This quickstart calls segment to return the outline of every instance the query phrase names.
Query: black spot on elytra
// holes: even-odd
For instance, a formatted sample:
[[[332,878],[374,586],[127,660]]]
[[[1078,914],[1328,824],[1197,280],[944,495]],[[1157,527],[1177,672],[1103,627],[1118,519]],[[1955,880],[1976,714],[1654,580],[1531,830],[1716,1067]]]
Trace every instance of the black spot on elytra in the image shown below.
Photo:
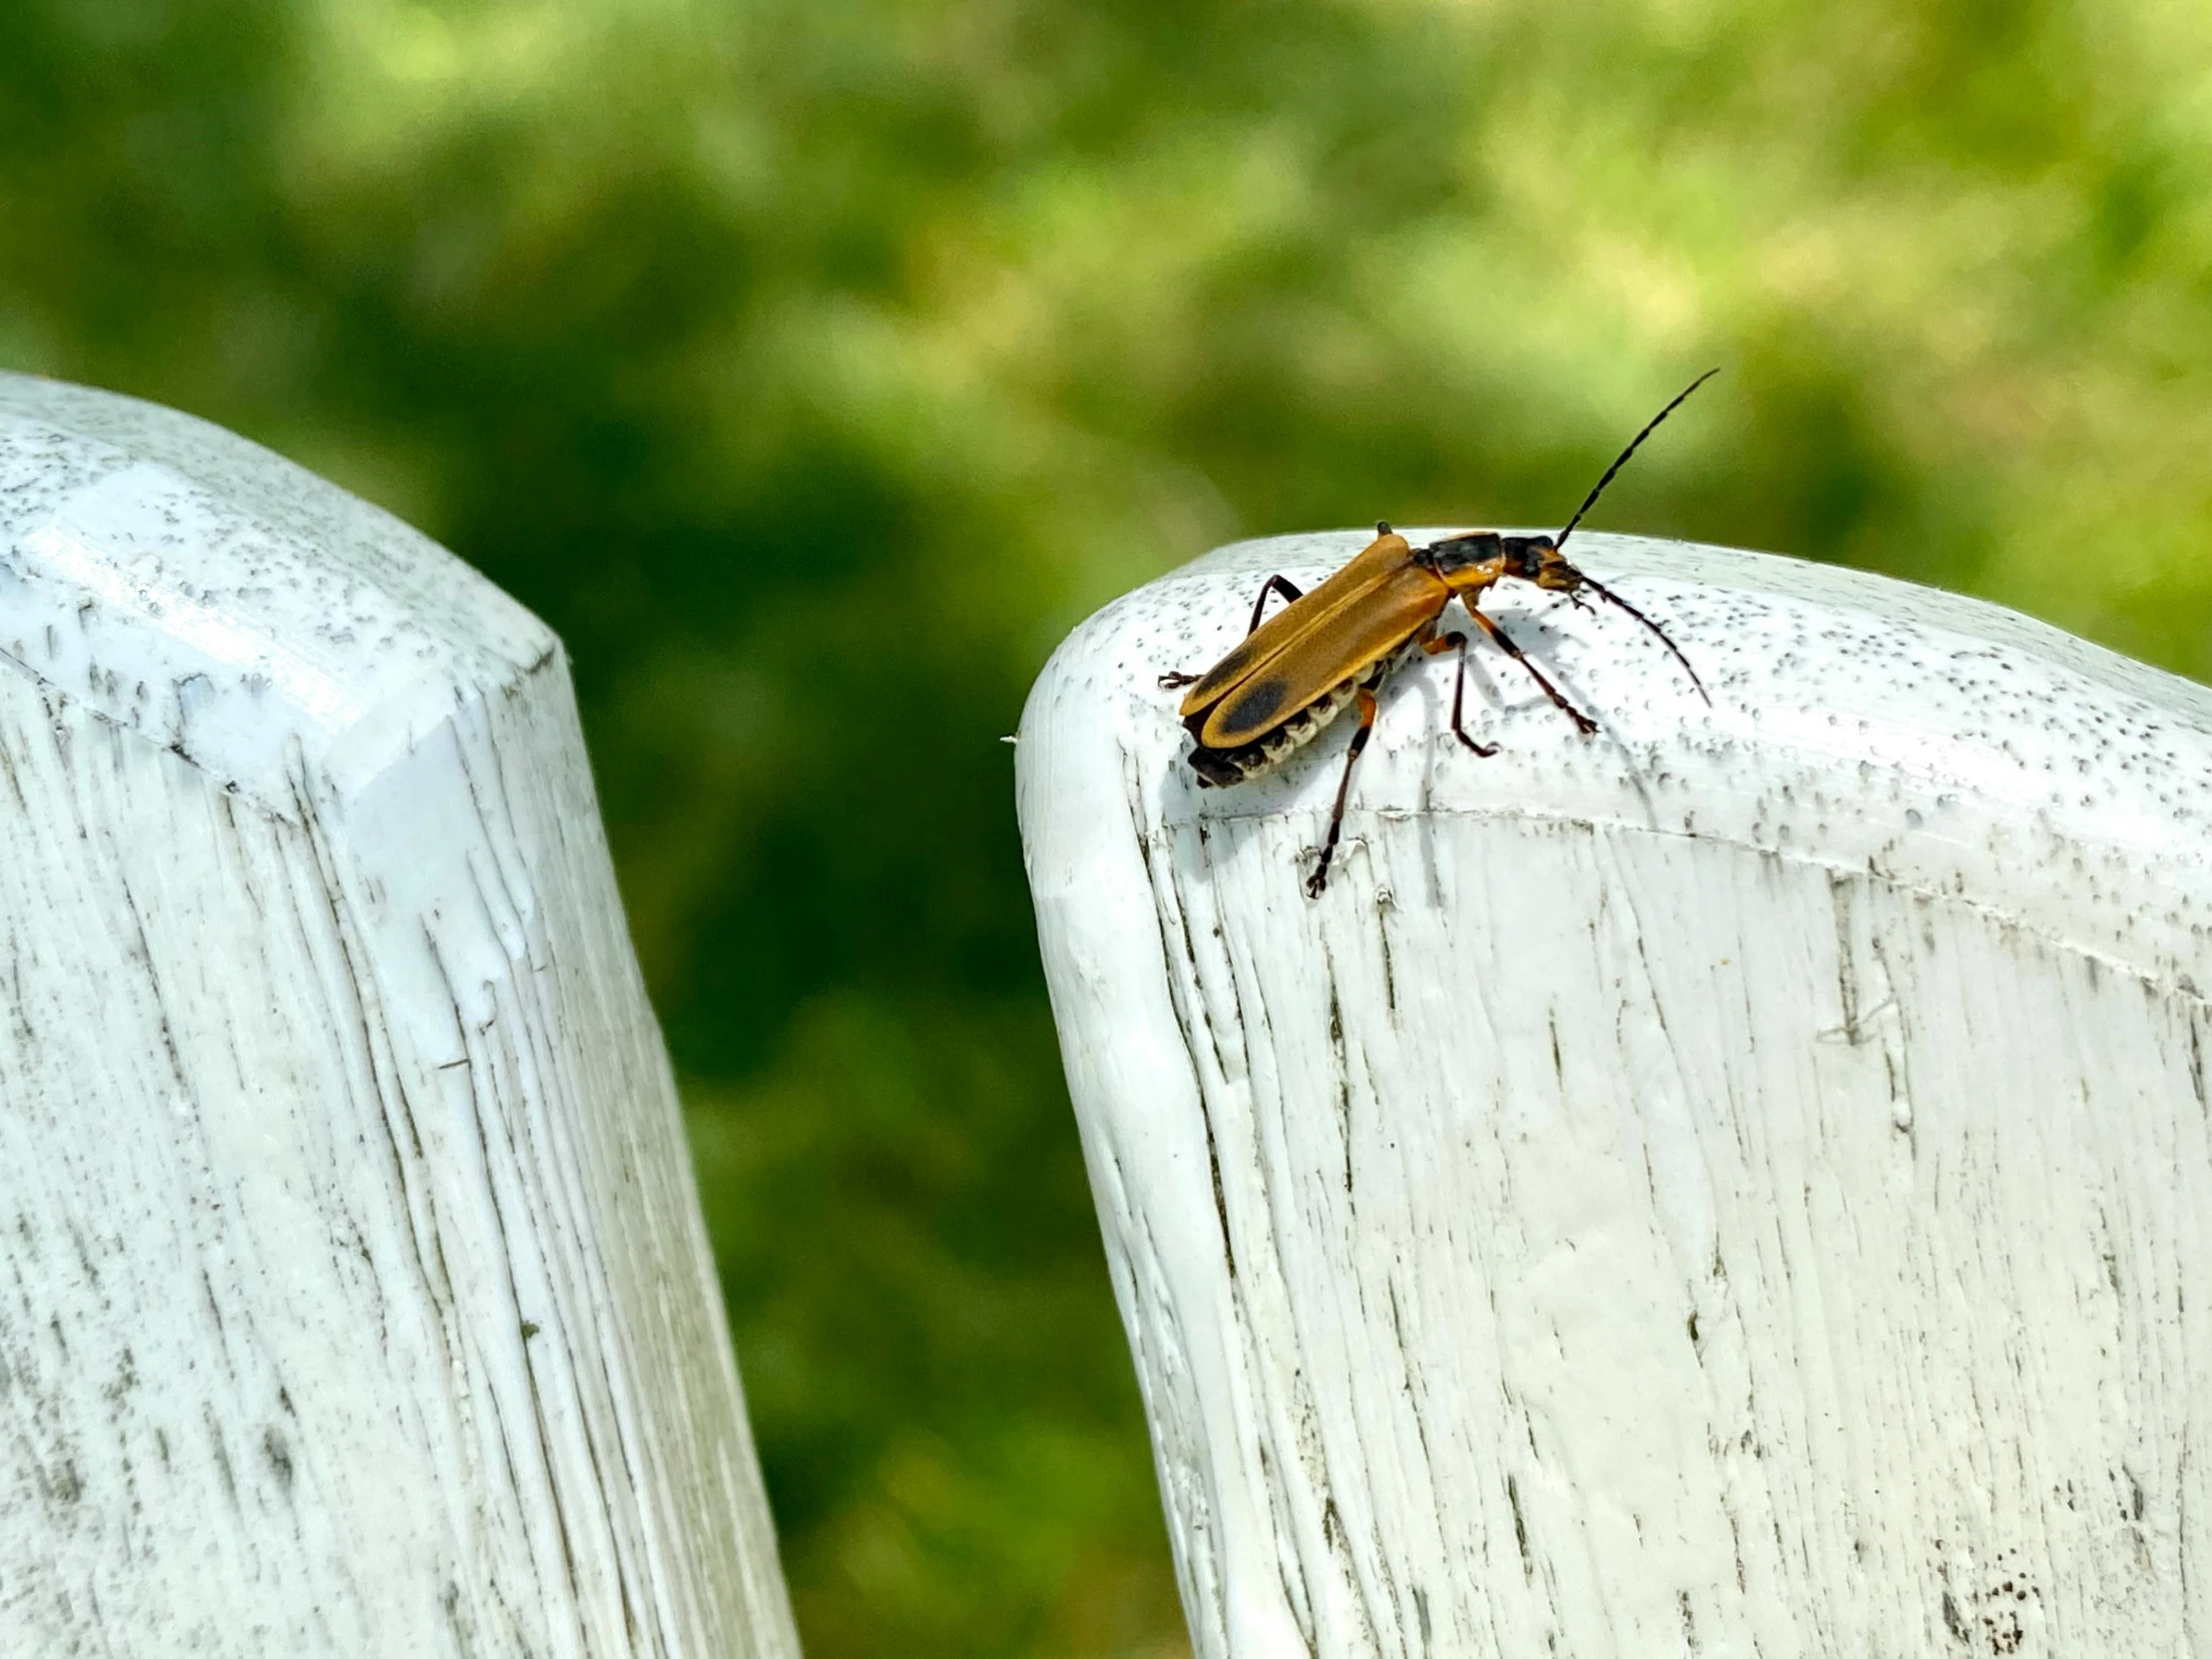
[[[1260,683],[1242,694],[1229,704],[1222,718],[1231,730],[1247,730],[1264,726],[1276,715],[1285,700],[1287,687],[1281,681],[1269,680]]]

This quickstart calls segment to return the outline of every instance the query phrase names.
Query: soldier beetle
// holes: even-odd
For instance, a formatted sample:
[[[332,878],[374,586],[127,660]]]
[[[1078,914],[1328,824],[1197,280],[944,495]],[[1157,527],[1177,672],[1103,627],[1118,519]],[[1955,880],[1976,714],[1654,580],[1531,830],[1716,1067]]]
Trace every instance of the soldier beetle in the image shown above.
[[[1443,612],[1456,596],[1474,625],[1524,670],[1585,737],[1598,730],[1480,607],[1481,595],[1508,576],[1585,605],[1585,590],[1626,612],[1664,644],[1708,704],[1712,701],[1688,660],[1656,622],[1563,558],[1566,540],[1642,442],[1716,370],[1700,375],[1636,433],[1557,536],[1467,532],[1417,548],[1381,521],[1375,541],[1308,594],[1279,574],[1268,577],[1256,599],[1248,636],[1203,675],[1163,674],[1163,688],[1190,688],[1177,713],[1196,744],[1187,759],[1202,788],[1224,788],[1261,775],[1313,739],[1347,706],[1357,701],[1359,716],[1318,862],[1305,887],[1310,898],[1321,895],[1341,832],[1352,775],[1377,720],[1377,693],[1391,671],[1413,654],[1459,653],[1449,726],[1460,744],[1479,757],[1497,753],[1463,731],[1462,716],[1468,634],[1438,628]],[[1262,621],[1270,594],[1286,600],[1285,609]]]

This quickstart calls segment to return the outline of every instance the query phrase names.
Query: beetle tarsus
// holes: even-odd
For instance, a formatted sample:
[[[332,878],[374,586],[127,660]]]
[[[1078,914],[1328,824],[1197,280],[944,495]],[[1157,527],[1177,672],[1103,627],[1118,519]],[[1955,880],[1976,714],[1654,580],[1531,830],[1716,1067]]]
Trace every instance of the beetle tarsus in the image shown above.
[[[1480,758],[1491,758],[1498,752],[1497,746],[1482,744],[1468,736],[1463,729],[1462,718],[1468,639],[1464,633],[1453,631],[1441,635],[1423,644],[1423,650],[1431,655],[1442,649],[1456,649],[1458,659],[1449,726],[1453,734],[1463,746]]]
[[[1179,690],[1194,684],[1203,676],[1177,671],[1160,674],[1157,683],[1162,690]]]

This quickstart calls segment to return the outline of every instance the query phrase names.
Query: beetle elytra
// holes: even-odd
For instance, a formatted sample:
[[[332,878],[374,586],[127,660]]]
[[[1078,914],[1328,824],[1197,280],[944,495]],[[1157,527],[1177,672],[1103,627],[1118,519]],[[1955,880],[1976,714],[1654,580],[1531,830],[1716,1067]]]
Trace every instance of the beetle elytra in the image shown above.
[[[1360,714],[1318,861],[1306,884],[1309,897],[1321,894],[1342,830],[1352,773],[1375,725],[1378,691],[1394,667],[1414,654],[1459,653],[1449,724],[1459,743],[1479,757],[1497,752],[1466,734],[1462,722],[1468,634],[1438,627],[1445,609],[1456,596],[1474,625],[1524,670],[1585,737],[1597,729],[1479,606],[1483,593],[1508,576],[1582,603],[1587,590],[1626,612],[1663,642],[1708,704],[1711,699],[1684,654],[1653,620],[1566,560],[1561,550],[1572,532],[1639,445],[1717,369],[1699,376],[1635,434],[1558,535],[1519,536],[1490,531],[1463,532],[1417,549],[1382,522],[1373,541],[1341,569],[1305,594],[1279,573],[1262,584],[1247,637],[1202,675],[1164,674],[1163,687],[1189,689],[1177,714],[1196,744],[1187,759],[1202,788],[1227,787],[1261,775],[1318,735],[1345,707],[1357,703]],[[1288,602],[1275,616],[1263,619],[1271,593]]]

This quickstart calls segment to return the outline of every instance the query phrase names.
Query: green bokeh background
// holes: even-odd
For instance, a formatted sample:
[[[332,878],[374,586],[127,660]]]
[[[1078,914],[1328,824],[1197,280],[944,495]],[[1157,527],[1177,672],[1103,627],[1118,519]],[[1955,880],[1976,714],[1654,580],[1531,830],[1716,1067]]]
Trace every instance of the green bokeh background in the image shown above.
[[[755,0],[751,1],[8,0],[0,9],[0,363],[118,388],[206,415],[285,452],[424,527],[538,611],[568,640],[637,943],[677,1061],[791,1582],[813,1658],[1168,1655],[1184,1651],[1148,1454],[1052,1044],[1010,815],[1010,733],[1029,679],[1068,627],[1113,594],[1234,535],[1374,521],[1555,523],[1624,436],[1698,367],[1727,367],[1617,486],[1598,522],[1846,561],[1982,593],[2200,678],[2212,661],[2212,8],[2141,0],[1675,0],[1559,6],[1538,0]]]

